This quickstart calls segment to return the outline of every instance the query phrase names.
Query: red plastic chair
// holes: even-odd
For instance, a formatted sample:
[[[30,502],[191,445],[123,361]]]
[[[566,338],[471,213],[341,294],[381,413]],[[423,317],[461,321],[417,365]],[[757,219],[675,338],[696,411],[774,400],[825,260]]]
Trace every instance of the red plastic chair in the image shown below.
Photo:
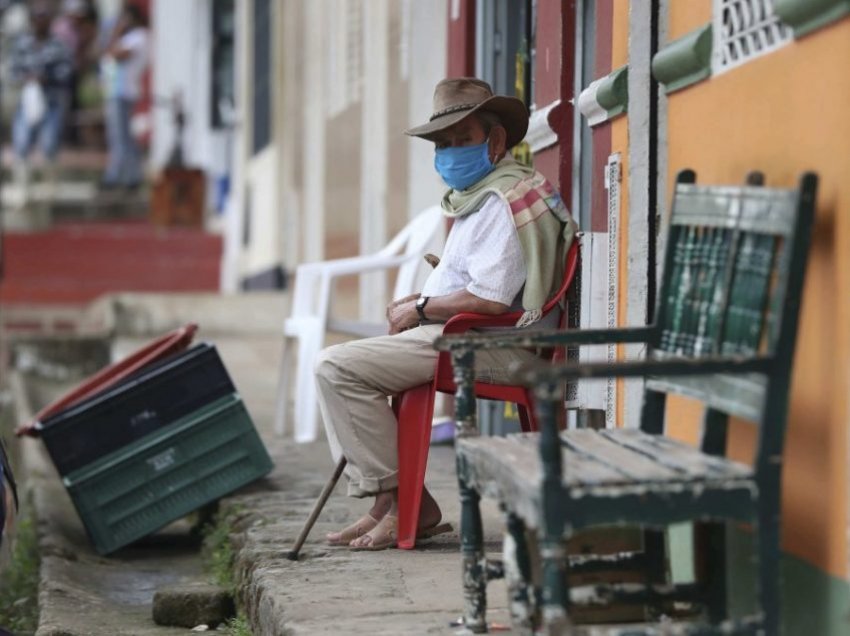
[[[398,547],[402,549],[414,549],[430,442],[434,404],[436,392],[454,394],[456,390],[450,356],[447,352],[440,352],[433,381],[410,389],[398,395],[394,401],[394,408],[399,422],[398,439],[399,483],[398,490]],[[517,403],[522,431],[537,431],[531,389],[517,385],[505,385],[475,382],[475,397]],[[496,317],[470,313],[459,314],[447,321],[442,335],[462,333],[474,328],[491,327],[513,327],[523,312],[511,312]],[[577,237],[569,249],[565,262],[565,271],[562,284],[555,296],[547,302],[543,309],[544,315],[560,308],[561,302],[573,281],[577,269],[579,253]],[[554,349],[547,354],[553,359],[563,358],[564,349]],[[566,311],[562,311],[558,327],[565,328]]]

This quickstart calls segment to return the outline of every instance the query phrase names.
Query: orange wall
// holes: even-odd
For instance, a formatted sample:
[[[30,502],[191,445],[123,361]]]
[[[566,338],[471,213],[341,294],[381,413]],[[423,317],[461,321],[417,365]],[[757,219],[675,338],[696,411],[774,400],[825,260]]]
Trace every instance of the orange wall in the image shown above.
[[[765,173],[768,185],[794,187],[801,172],[814,169],[820,176],[816,225],[806,284],[794,372],[783,490],[784,548],[836,576],[847,576],[848,392],[850,388],[850,205],[850,76],[843,68],[850,55],[850,19],[845,19],[765,56],[670,96],[668,108],[669,168],[668,183],[673,184],[676,172],[685,167],[694,168],[700,183],[740,183],[748,171],[758,169]],[[673,37],[692,30],[710,17],[710,2],[671,2],[670,31]],[[729,451],[739,458],[752,455],[753,432],[740,423],[733,427]],[[672,404],[671,420],[694,419],[695,409]],[[693,438],[694,427],[676,427],[676,435]]]
[[[669,7],[668,24],[668,41],[674,40],[710,22],[712,17],[712,2],[703,0],[680,0],[667,3]]]

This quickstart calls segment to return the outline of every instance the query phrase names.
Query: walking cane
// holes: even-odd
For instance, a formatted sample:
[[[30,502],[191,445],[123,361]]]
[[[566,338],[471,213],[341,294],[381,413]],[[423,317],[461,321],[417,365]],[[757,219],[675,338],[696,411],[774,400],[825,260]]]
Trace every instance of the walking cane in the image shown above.
[[[337,463],[334,471],[327,483],[325,485],[293,547],[286,555],[289,560],[297,561],[300,550],[340,477],[347,463],[346,457],[342,455]]]

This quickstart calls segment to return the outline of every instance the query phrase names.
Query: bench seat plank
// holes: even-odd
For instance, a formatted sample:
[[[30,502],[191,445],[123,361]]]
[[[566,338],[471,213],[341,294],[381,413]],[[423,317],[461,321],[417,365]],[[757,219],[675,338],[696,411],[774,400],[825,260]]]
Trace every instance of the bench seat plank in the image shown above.
[[[648,434],[636,429],[609,429],[601,431],[582,429],[561,432],[562,484],[572,498],[582,498],[591,493],[604,497],[606,493],[639,496],[644,492],[667,497],[670,493],[701,492],[712,490],[735,491],[747,497],[754,475],[750,467],[721,457],[709,456],[686,444],[667,437]],[[538,445],[540,437],[538,433],[522,433],[503,437],[483,437],[458,440],[458,452],[464,477],[489,496],[497,498],[526,520],[529,526],[535,526],[540,514],[542,469]]]
[[[752,471],[748,466],[719,457],[697,452],[693,447],[674,439],[660,435],[649,435],[635,429],[600,430],[601,435],[614,439],[619,443],[640,453],[645,453],[664,465],[694,479],[710,478],[717,479],[732,477],[748,477],[752,475]]]

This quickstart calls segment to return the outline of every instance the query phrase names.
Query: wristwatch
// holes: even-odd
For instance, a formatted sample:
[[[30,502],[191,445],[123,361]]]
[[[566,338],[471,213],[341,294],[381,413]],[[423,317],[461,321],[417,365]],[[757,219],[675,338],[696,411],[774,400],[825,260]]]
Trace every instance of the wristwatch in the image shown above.
[[[428,321],[424,311],[427,304],[431,297],[424,296],[420,296],[416,302],[416,309],[418,313],[421,322]]]

